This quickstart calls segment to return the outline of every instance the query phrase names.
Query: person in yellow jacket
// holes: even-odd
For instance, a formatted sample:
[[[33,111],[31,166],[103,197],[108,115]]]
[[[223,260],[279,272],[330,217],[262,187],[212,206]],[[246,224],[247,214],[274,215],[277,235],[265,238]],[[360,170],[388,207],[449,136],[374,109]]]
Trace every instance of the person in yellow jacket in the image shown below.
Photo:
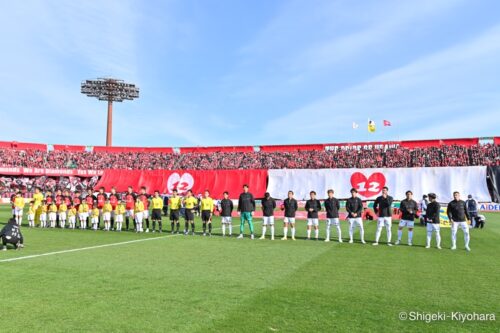
[[[67,212],[68,208],[65,202],[63,200],[59,206],[59,220],[60,226],[63,230],[65,228],[66,224],[67,216]]]
[[[41,205],[38,207],[37,211],[39,215],[40,221],[40,227],[42,228],[46,228],[47,226],[47,215],[48,207],[45,200],[43,200]]]
[[[121,232],[124,219],[124,215],[126,211],[126,209],[124,201],[120,201],[118,205],[116,206],[115,210],[115,214],[116,230],[120,232]]]
[[[177,235],[179,232],[180,224],[179,219],[180,221],[181,198],[178,196],[178,192],[175,188],[172,193],[172,195],[169,199],[170,212],[171,230],[172,235],[174,232],[174,225],[176,230]]]
[[[189,224],[191,224],[191,234],[194,235],[195,233],[194,213],[194,209],[197,204],[198,204],[198,200],[194,197],[192,191],[188,190],[186,197],[183,200],[183,202],[185,210],[185,228],[184,233],[186,236],[189,232]]]
[[[69,226],[70,229],[75,229],[76,227],[76,219],[77,211],[75,206],[73,205],[72,204],[69,208],[67,213]]]
[[[28,225],[30,228],[35,227],[35,215],[36,209],[35,211],[34,201],[30,201],[29,203],[28,212]]]
[[[158,190],[154,191],[154,196],[151,201],[152,211],[152,220],[153,232],[155,232],[156,226],[157,222],[158,223],[159,229],[160,234],[162,231],[162,219],[163,201]]]
[[[91,219],[92,229],[95,231],[97,231],[99,227],[99,218],[100,212],[98,207],[96,206],[94,206],[91,212]]]
[[[208,225],[208,232],[209,236],[211,236],[212,228],[212,222],[211,224],[213,209],[214,211],[214,202],[210,195],[209,191],[205,190],[203,198],[201,200],[201,215],[203,226],[203,236],[206,236],[207,223]]]
[[[111,204],[109,199],[107,199],[102,209],[102,212],[104,224],[104,229],[105,231],[109,231],[110,230],[111,222],[111,213],[113,210],[113,208]]]
[[[49,205],[48,210],[48,218],[50,223],[50,227],[53,228],[57,227],[56,226],[57,216],[58,209],[56,204],[54,203],[56,202],[53,202]]]
[[[21,225],[23,216],[23,212],[25,204],[24,198],[22,197],[21,192],[17,192],[14,201],[14,215],[16,222],[19,226]]]
[[[78,208],[78,215],[80,223],[80,228],[81,230],[85,230],[87,227],[87,222],[89,215],[89,207],[86,201],[85,200],[81,202]]]
[[[40,217],[38,209],[42,204],[43,199],[44,201],[44,196],[41,192],[41,189],[38,187],[36,187],[33,196],[34,205],[35,215],[35,223],[41,222],[40,221]]]
[[[140,198],[138,197],[135,204],[134,211],[134,216],[136,224],[136,232],[143,232],[143,228],[142,224],[143,220],[144,204]]]

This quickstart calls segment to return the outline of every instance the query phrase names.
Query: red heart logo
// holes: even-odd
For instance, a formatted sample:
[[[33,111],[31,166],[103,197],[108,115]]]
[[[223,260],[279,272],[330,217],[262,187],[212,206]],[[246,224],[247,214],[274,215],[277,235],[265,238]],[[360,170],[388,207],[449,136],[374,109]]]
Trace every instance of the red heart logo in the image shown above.
[[[386,180],[385,176],[381,172],[376,172],[372,174],[367,178],[362,172],[356,172],[351,175],[350,181],[353,188],[357,189],[359,194],[365,198],[369,198],[374,196],[380,193],[383,187],[385,186]]]

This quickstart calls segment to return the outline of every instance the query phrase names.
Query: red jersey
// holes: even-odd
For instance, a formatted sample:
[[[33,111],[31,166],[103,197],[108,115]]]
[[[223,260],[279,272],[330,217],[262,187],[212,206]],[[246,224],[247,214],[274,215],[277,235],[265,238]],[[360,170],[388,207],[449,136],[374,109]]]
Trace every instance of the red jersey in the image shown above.
[[[107,198],[106,194],[102,194],[100,193],[98,194],[97,195],[97,208],[102,209],[104,206],[105,202]]]
[[[52,204],[54,200],[52,196],[48,196],[44,199],[46,200],[46,204],[48,205]]]
[[[76,209],[78,210],[79,206],[81,203],[81,197],[77,196],[76,195],[73,199],[73,203]]]
[[[139,197],[139,199],[143,202],[144,206],[144,210],[148,210],[149,206],[149,195],[147,194],[140,194]]]
[[[58,209],[61,203],[62,203],[64,198],[63,197],[62,195],[56,195],[55,199],[55,203],[57,207]]]
[[[12,194],[14,195],[11,195],[10,200],[12,207],[13,210],[15,207],[14,203],[16,196],[16,194]]]
[[[129,210],[133,210],[135,205],[136,195],[133,193],[128,193],[128,191],[125,195],[125,199],[126,209]]]
[[[64,202],[68,208],[72,203],[72,199],[71,196],[64,196]]]
[[[96,200],[95,196],[91,195],[87,195],[87,198],[86,196],[85,200],[89,207],[89,209],[92,209],[94,204],[95,198]]]
[[[118,196],[117,194],[110,194],[109,198],[111,206],[112,206],[112,207],[114,211],[117,206],[119,201]]]

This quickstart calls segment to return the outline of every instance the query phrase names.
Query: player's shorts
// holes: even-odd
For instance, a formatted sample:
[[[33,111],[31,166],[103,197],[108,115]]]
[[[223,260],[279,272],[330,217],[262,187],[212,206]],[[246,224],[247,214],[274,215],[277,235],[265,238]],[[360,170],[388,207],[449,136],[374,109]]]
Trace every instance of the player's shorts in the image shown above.
[[[185,209],[185,219],[189,221],[194,221],[194,213],[193,209]]]
[[[295,218],[293,217],[284,217],[284,223],[293,223],[291,224],[295,223]]]
[[[57,214],[54,212],[50,212],[49,214],[48,212],[48,217],[50,221],[55,221],[57,218]]]
[[[224,224],[231,224],[232,222],[232,217],[230,216],[222,216],[221,219],[221,223]]]
[[[59,219],[62,220],[66,220],[67,218],[67,213],[65,212],[60,212],[59,215]]]
[[[355,217],[351,218],[348,218],[349,223],[351,227],[355,227],[356,223],[360,228],[363,228],[363,221],[361,217]]]
[[[91,223],[94,224],[98,224],[99,220],[99,218],[97,217],[92,217],[91,219]]]
[[[413,228],[414,226],[414,221],[409,220],[405,220],[401,219],[399,223],[399,227],[404,227]]]
[[[19,216],[19,217],[23,215],[23,209],[19,207],[15,207],[13,211],[13,215],[15,216]]]
[[[40,221],[46,221],[47,219],[47,213],[41,213],[40,216]]]
[[[392,223],[392,218],[390,217],[379,217],[377,221],[377,224],[379,227],[384,226],[387,228],[390,228]]]
[[[76,216],[69,216],[68,219],[69,223],[72,224],[76,223]]]
[[[263,224],[264,226],[269,225],[274,225],[274,216],[263,216]]]
[[[162,216],[162,210],[160,209],[153,209],[152,212],[152,219],[155,220],[161,220]]]
[[[145,210],[142,212],[143,218],[144,219],[148,219],[149,217],[149,210],[145,209],[147,210]]]
[[[115,216],[115,222],[123,222],[123,214],[118,214],[116,215]]]
[[[451,230],[456,232],[458,229],[459,226],[463,231],[464,232],[468,233],[469,231],[469,225],[467,222],[463,221],[461,222],[452,222],[451,229]]]
[[[337,226],[340,224],[339,219],[340,218],[327,218],[327,224],[328,226],[332,225]]]
[[[136,212],[134,216],[135,216],[135,221],[138,223],[142,223],[143,217],[143,212]]]
[[[126,217],[133,217],[134,215],[134,210],[132,209],[127,209],[126,212]]]
[[[211,212],[207,210],[203,210],[201,213],[201,217],[202,221],[207,222],[209,221],[211,216]]]
[[[427,232],[434,232],[432,231],[439,232],[440,230],[440,224],[438,223],[427,223],[426,228],[427,228]]]
[[[317,218],[308,218],[307,221],[307,226],[318,226],[319,224],[319,219]]]
[[[105,212],[101,215],[103,216],[103,220],[106,221],[110,221],[111,217],[111,212]]]
[[[170,213],[170,220],[173,221],[179,221],[180,217],[180,211],[178,210],[172,210],[171,208]]]
[[[35,217],[35,214],[28,214],[28,221],[34,221]]]

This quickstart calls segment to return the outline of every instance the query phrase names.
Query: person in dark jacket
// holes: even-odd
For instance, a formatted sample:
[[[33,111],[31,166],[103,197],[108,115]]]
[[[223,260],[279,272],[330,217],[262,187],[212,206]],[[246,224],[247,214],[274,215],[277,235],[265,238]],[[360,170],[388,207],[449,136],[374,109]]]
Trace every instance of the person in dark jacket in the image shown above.
[[[469,243],[470,239],[469,230],[469,224],[466,222],[470,219],[466,205],[464,201],[460,199],[460,193],[456,191],[453,193],[454,199],[447,205],[447,214],[451,224],[452,250],[456,250],[456,237],[459,226],[461,228],[464,234],[465,248],[468,251],[470,251]]]
[[[361,243],[365,244],[364,235],[364,229],[362,217],[363,209],[363,203],[359,197],[357,197],[358,191],[354,188],[350,189],[351,196],[346,202],[346,209],[348,213],[349,229],[349,234],[350,238],[349,243],[353,243],[353,239],[354,229],[357,225],[360,229],[360,235]]]
[[[426,208],[426,220],[427,236],[426,247],[428,250],[431,246],[432,233],[435,233],[437,249],[441,249],[440,224],[440,204],[436,200],[437,196],[433,193],[429,193],[428,197],[430,201]]]
[[[319,238],[319,211],[321,211],[321,205],[320,201],[316,199],[316,192],[311,190],[310,195],[310,199],[306,201],[305,208],[307,212],[307,239],[310,240],[311,238],[311,230],[314,226],[315,234],[315,239],[318,240]]]
[[[234,207],[232,200],[229,199],[229,194],[227,191],[223,193],[223,198],[220,202],[219,206],[220,216],[221,214],[222,234],[224,238],[226,234],[226,225],[227,227],[229,232],[229,236],[232,236],[232,212]]]
[[[334,190],[330,188],[327,192],[328,198],[324,202],[326,213],[327,222],[326,231],[326,237],[325,242],[330,242],[330,231],[331,225],[335,226],[337,230],[339,243],[342,243],[341,229],[340,227],[339,216],[340,204],[338,199],[334,197]]]
[[[392,233],[391,229],[392,225],[392,210],[393,198],[388,195],[388,187],[383,187],[381,196],[377,197],[374,203],[374,210],[378,216],[377,227],[374,245],[378,245],[382,229],[385,227],[387,236],[387,245],[392,247],[391,241]]]
[[[416,217],[418,209],[418,203],[413,199],[413,195],[412,191],[408,191],[405,193],[406,197],[400,204],[401,218],[399,223],[398,232],[398,239],[395,244],[398,245],[400,244],[404,227],[408,227],[408,245],[412,247],[412,243],[414,224],[414,220]]]
[[[259,239],[265,239],[265,237],[267,226],[269,226],[271,230],[271,240],[274,240],[274,211],[276,207],[276,202],[270,195],[270,193],[266,192],[264,197],[261,202],[263,213],[263,220],[262,235]]]
[[[243,238],[244,226],[246,221],[248,223],[251,235],[251,239],[254,239],[254,228],[252,220],[253,214],[255,210],[255,200],[253,194],[250,193],[248,185],[245,184],[243,187],[243,193],[240,194],[238,204],[238,211],[241,217],[240,224],[240,234],[238,237],[239,239]]]
[[[287,240],[288,228],[290,225],[291,233],[291,239],[295,241],[295,216],[298,209],[298,203],[294,196],[294,192],[290,190],[288,193],[288,197],[284,201],[282,206],[282,210],[284,210],[284,235],[282,240]]]
[[[23,244],[24,240],[19,226],[14,218],[10,218],[8,222],[2,229],[0,232],[0,238],[2,242],[2,250],[5,251],[7,250],[7,245],[9,244],[13,245],[17,249],[23,248],[24,246]]]

